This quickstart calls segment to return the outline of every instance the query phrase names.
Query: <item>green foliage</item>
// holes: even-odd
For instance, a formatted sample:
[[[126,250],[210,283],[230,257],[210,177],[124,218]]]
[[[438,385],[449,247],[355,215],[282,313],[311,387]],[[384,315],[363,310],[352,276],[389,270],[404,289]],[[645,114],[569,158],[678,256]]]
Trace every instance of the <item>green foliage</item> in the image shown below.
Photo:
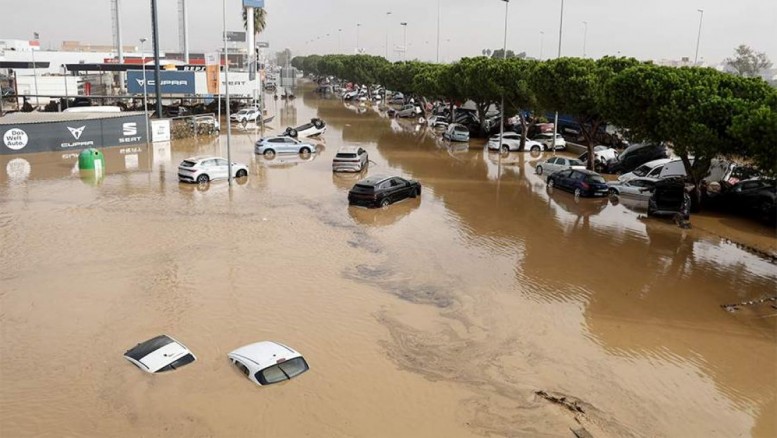
[[[267,13],[264,8],[254,8],[254,29],[256,34],[261,33],[265,29],[266,25],[266,19]],[[242,16],[244,27],[247,30],[247,9],[241,7],[242,11]]]
[[[761,171],[772,177],[777,177],[777,90],[773,90],[760,104],[755,104],[733,117],[732,123],[729,132],[735,138],[745,147],[745,155],[751,158]]]

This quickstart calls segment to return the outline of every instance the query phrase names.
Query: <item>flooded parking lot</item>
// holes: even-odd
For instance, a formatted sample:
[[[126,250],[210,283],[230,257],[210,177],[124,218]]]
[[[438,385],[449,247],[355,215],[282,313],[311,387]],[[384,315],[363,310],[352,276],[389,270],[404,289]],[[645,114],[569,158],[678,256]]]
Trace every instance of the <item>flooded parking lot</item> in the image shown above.
[[[429,132],[362,107],[319,97],[308,88],[295,102],[276,102],[274,133],[320,116],[329,126],[311,156],[254,156],[255,130],[233,129],[233,159],[249,165],[250,177],[235,184],[186,185],[177,183],[177,164],[189,155],[226,154],[226,138],[204,137],[148,147],[106,149],[106,177],[78,174],[77,157],[55,153],[0,157],[0,337],[0,432],[4,436],[572,436],[570,429],[586,428],[595,436],[777,436],[777,320],[770,302],[725,311],[721,305],[761,299],[776,294],[777,266],[765,255],[777,248],[774,231],[749,221],[711,216],[692,217],[693,229],[680,229],[670,222],[645,218],[638,205],[606,199],[576,199],[567,192],[549,191],[532,169],[543,155],[487,153],[474,139],[468,148],[439,141]],[[239,346],[262,340],[282,341],[303,353],[312,370],[292,382],[261,388],[249,383],[225,356]],[[121,357],[136,343],[162,333],[176,337],[197,355],[198,362],[171,373],[147,376]],[[347,192],[361,176],[393,173],[421,181],[423,196],[376,210],[348,207]],[[373,164],[364,174],[331,174],[331,160],[342,145],[364,146]]]

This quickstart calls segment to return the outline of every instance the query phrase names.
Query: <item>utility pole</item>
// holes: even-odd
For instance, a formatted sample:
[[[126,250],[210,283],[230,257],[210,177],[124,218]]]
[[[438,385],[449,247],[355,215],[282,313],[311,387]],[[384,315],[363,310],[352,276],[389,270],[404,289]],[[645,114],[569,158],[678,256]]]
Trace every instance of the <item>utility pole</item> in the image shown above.
[[[588,25],[587,21],[583,21],[584,27],[583,49],[583,58],[586,58],[586,51],[587,33],[587,29]]]
[[[694,61],[694,66],[697,65],[700,40],[704,10],[703,9],[699,9],[697,10],[700,14],[700,15],[698,31],[697,39],[695,56]]]
[[[156,100],[156,114],[157,118],[162,118],[161,80],[160,63],[160,57],[158,33],[158,15],[157,0],[151,0],[152,26],[152,40],[154,55],[155,84],[154,84]]]
[[[231,188],[233,177],[232,172],[231,149],[231,134],[230,111],[229,79],[229,67],[228,50],[226,28],[226,0],[222,0],[223,16],[223,40],[224,48],[225,66],[224,64],[225,78],[226,111],[227,139],[227,150],[228,172],[228,183]],[[249,21],[253,18],[250,16]]]
[[[403,56],[403,61],[406,61],[407,59],[406,55],[407,51],[407,27],[408,23],[406,22],[402,22],[401,25],[404,29]]]
[[[436,63],[439,63],[440,45],[440,26],[441,4],[441,0],[438,0],[437,29],[436,53]]]
[[[560,58],[561,54],[562,40],[563,20],[564,0],[561,0],[560,20],[559,29],[559,36],[558,47],[557,58]],[[552,147],[551,147],[554,157],[556,153],[556,138],[558,131],[558,111],[556,109],[554,119],[554,129],[552,143]]]

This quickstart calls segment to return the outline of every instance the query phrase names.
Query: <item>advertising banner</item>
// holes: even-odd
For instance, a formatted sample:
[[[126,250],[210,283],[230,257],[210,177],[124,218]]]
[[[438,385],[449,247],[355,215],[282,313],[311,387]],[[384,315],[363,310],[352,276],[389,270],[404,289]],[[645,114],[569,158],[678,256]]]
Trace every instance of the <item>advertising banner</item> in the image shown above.
[[[161,94],[195,94],[195,73],[190,71],[164,70],[166,71],[160,71],[161,83]],[[144,90],[143,70],[129,70],[127,73],[127,89],[130,94],[143,94]],[[148,93],[153,93],[155,84],[155,75],[153,70],[145,70],[146,81],[145,84]]]
[[[225,32],[227,41],[232,42],[245,42],[246,40],[246,32],[232,31],[227,31]]]
[[[105,118],[47,122],[43,123],[11,123],[0,126],[0,154],[14,154],[53,151],[68,151],[96,147],[144,144],[146,140],[146,117],[142,115],[128,115],[126,116]]]
[[[245,8],[249,7],[260,8],[264,8],[264,0],[243,0],[243,7]]]

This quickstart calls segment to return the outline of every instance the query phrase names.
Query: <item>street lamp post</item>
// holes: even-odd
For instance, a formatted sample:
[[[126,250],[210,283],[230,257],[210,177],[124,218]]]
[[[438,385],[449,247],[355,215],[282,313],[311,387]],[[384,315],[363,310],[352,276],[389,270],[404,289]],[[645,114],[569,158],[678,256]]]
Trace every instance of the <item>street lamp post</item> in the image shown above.
[[[404,32],[403,41],[403,61],[406,61],[407,43],[407,22],[401,22],[400,24],[404,29],[403,34]]]
[[[700,14],[698,31],[697,38],[696,48],[694,61],[694,65],[696,65],[698,58],[700,39],[704,10],[702,9],[697,9],[697,10]]]
[[[356,25],[356,54],[359,54],[359,29],[361,25],[362,24],[358,23]]]
[[[225,91],[226,107],[225,111],[227,130],[227,150],[228,172],[228,183],[231,188],[233,177],[232,172],[231,149],[231,134],[230,111],[229,79],[229,67],[228,50],[226,28],[226,0],[222,0],[223,18],[223,38],[225,63],[224,67],[225,77]],[[258,116],[263,118],[263,113]],[[253,17],[249,17],[249,19],[253,19]]]
[[[389,26],[390,28],[389,16],[393,13],[389,11],[390,12],[386,12],[385,37],[385,56],[388,61],[389,58]]]
[[[437,27],[437,39],[436,44],[437,42],[436,55],[436,63],[439,63],[440,40],[440,22],[441,4],[441,0],[438,0]]]
[[[583,21],[584,27],[583,49],[583,58],[586,58],[586,51],[587,33],[587,29],[588,25],[587,21]]]
[[[37,78],[37,68],[35,60],[34,51],[35,53],[34,47],[31,46],[31,52],[33,68],[35,92],[36,98],[35,97],[36,107],[39,102],[38,92],[39,93]],[[39,35],[36,31],[34,34],[34,38],[37,42],[39,39]],[[40,47],[39,44],[38,42],[38,47]]]
[[[145,117],[146,133],[147,139],[147,143],[150,142],[149,125],[148,111],[147,102],[147,88],[146,67],[145,69],[146,62],[144,44],[147,40],[147,38],[140,38],[141,48],[142,67],[143,89],[143,104],[144,108],[143,110]]]
[[[543,59],[543,55],[544,37],[544,31],[540,31],[540,52],[539,59],[541,60]]]
[[[502,151],[501,151],[503,139],[504,131],[504,110],[505,106],[504,99],[504,93],[501,97],[500,118],[500,129],[498,151],[498,171],[501,177],[501,161]],[[503,59],[507,60],[506,59],[506,44],[507,40],[508,20],[508,16],[509,0],[501,0],[505,2],[505,25],[504,29],[503,52]]]
[[[338,29],[338,54],[341,53],[341,46],[342,28]]]
[[[557,58],[560,58],[561,54],[562,37],[563,25],[563,20],[564,0],[561,0],[560,20],[559,27],[559,36],[558,47]],[[556,145],[556,138],[558,131],[558,110],[556,109],[554,117],[554,127],[552,143],[552,148],[553,154],[555,157]]]

